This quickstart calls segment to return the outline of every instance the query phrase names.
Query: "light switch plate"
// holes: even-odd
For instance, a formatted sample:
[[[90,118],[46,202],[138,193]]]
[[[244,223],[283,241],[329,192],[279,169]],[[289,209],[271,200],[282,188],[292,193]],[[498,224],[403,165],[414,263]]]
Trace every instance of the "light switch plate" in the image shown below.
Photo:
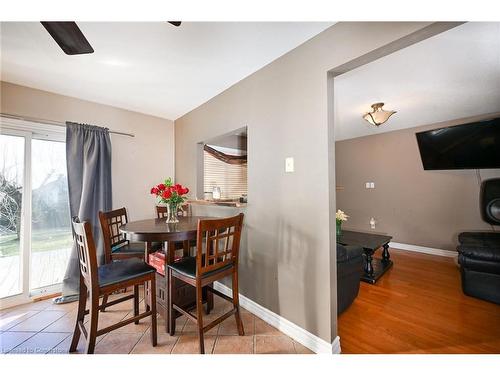
[[[366,182],[365,184],[365,188],[368,189],[370,188],[370,182]]]
[[[375,186],[374,182],[370,182],[370,188],[374,189],[375,187]]]
[[[285,160],[285,172],[288,173],[294,172],[294,158],[292,157],[287,157]]]

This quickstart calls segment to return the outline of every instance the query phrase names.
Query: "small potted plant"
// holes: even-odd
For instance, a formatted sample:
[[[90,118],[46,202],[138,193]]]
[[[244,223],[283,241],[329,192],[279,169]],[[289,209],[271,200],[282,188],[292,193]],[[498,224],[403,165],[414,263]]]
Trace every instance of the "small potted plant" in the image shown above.
[[[342,223],[347,220],[349,216],[345,214],[346,213],[339,209],[338,209],[336,213],[336,233],[337,237],[342,235]]]
[[[169,176],[164,182],[157,185],[152,188],[150,192],[158,198],[159,203],[164,203],[167,207],[167,223],[178,223],[179,221],[177,215],[179,208],[184,202],[189,191],[189,189],[179,184],[173,184],[172,180]]]

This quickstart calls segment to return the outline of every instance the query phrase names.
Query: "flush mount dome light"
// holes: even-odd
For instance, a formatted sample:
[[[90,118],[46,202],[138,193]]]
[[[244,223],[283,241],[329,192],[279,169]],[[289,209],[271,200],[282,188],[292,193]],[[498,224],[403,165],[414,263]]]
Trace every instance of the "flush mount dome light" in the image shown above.
[[[371,105],[371,106],[373,110],[370,112],[366,113],[363,117],[364,119],[373,125],[378,126],[379,126],[387,121],[391,115],[392,115],[397,112],[395,111],[387,111],[383,109],[384,103],[380,102],[381,103],[376,103]]]

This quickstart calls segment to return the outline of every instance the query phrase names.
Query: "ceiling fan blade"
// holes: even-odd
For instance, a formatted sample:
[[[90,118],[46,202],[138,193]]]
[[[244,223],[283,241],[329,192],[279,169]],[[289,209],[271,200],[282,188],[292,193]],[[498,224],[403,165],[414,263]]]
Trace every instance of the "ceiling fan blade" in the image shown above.
[[[182,22],[180,21],[168,21],[168,23],[172,24],[174,26],[178,27],[180,26]]]
[[[41,21],[41,23],[48,32],[64,52],[64,53],[68,55],[87,54],[95,52],[87,40],[75,22],[47,22]]]

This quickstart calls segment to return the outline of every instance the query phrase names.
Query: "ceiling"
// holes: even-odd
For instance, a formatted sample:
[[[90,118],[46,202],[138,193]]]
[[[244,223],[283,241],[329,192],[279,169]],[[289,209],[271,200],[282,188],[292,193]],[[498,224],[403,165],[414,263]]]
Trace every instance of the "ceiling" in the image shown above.
[[[335,78],[334,90],[335,110],[335,139],[340,140],[381,133],[444,121],[500,111],[500,23],[466,23]],[[398,111],[387,122],[377,128],[362,119],[362,115],[371,109],[370,105],[377,102],[386,102],[385,109]]]
[[[334,23],[304,22],[261,22],[257,23],[185,22],[178,28],[164,22],[136,23],[118,22],[78,22],[79,27],[95,50],[94,54],[69,56],[64,54],[39,22],[2,22],[0,26],[1,44],[1,79],[5,81],[174,120],[205,102],[252,73],[329,27]]]

